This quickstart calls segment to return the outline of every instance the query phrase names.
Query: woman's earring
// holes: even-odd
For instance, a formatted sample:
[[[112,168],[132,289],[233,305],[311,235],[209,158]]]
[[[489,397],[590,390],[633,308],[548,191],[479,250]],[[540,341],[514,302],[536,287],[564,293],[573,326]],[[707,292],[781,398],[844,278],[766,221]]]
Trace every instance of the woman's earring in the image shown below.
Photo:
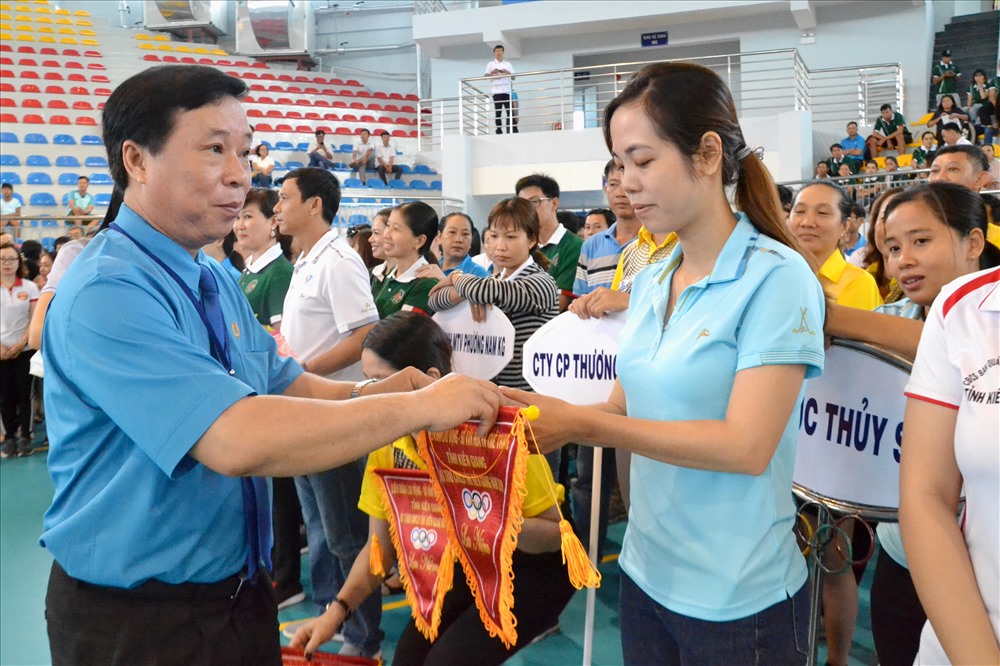
[[[276,238],[277,236],[277,231],[275,227],[272,227],[270,235],[272,238]]]

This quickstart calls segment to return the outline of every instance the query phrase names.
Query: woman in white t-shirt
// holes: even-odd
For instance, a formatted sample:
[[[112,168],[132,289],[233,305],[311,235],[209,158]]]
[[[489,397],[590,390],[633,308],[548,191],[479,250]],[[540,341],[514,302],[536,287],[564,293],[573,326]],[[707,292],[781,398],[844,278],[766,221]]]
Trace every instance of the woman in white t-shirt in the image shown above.
[[[17,248],[12,244],[5,244],[0,247],[0,343],[0,418],[3,424],[4,438],[0,453],[3,458],[30,455],[33,451],[31,444],[31,430],[32,426],[30,380],[30,359],[35,350],[28,348],[28,326],[39,295],[38,287],[25,277],[24,260]]]
[[[272,173],[275,167],[274,159],[269,156],[269,147],[265,144],[261,144],[254,151],[255,155],[251,157],[252,183],[253,187],[270,187],[272,184]]]

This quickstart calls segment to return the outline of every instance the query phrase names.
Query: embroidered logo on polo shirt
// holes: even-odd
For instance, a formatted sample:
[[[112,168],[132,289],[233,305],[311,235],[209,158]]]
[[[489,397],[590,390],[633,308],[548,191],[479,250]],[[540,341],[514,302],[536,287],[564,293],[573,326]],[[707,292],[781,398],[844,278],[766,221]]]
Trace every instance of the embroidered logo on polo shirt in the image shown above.
[[[23,301],[28,299],[28,295],[27,293],[22,291],[17,294],[17,299]]]
[[[258,283],[258,279],[255,279],[249,283],[246,288],[246,293],[248,294],[252,292],[256,287]]]
[[[403,299],[403,293],[402,291],[398,291],[392,296],[391,301],[394,305],[400,303]]]
[[[240,330],[238,324],[234,321],[232,324],[231,328],[235,338],[238,339],[240,338]]]
[[[710,331],[706,328],[704,328],[697,334],[696,339],[704,337],[708,337],[710,335]]]
[[[817,334],[808,326],[807,315],[808,307],[800,307],[801,317],[799,327],[791,330],[792,333],[807,333],[814,336]]]

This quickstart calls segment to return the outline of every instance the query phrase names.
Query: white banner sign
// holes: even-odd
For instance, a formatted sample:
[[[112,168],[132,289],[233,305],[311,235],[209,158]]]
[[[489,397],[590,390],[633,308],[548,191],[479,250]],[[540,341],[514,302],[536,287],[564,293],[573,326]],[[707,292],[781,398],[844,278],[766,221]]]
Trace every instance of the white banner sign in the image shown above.
[[[793,481],[814,495],[839,501],[859,509],[871,508],[893,511],[899,507],[899,467],[905,399],[903,391],[910,374],[899,365],[906,365],[876,347],[838,340],[827,352],[822,376],[806,381],[803,400],[799,413],[798,447]]]
[[[482,323],[474,322],[469,302],[464,302],[454,307],[435,314],[432,319],[444,330],[450,341],[453,351],[452,367],[454,372],[480,379],[492,379],[511,361],[514,351],[515,330],[506,315],[496,307],[487,308],[486,321]]]
[[[617,357],[619,335],[627,317],[624,312],[612,314],[599,319],[581,319],[571,312],[565,312],[538,329],[525,343],[523,351],[523,377],[537,393],[558,398],[574,404],[587,404],[606,401],[617,377]]]

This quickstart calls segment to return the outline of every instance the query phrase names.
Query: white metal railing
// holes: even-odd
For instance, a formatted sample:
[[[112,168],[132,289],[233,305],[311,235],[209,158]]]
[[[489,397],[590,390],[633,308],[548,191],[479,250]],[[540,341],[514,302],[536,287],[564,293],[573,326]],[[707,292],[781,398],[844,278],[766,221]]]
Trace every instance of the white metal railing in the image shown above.
[[[926,183],[930,173],[930,169],[901,169],[894,172],[879,171],[873,174],[862,173],[851,176],[832,178],[828,181],[836,183],[845,188],[853,200],[862,205],[867,209],[878,195],[887,190],[904,188],[912,185]],[[801,186],[815,181],[809,178],[808,180],[786,181],[778,184],[785,185],[797,189]]]
[[[448,98],[436,98],[420,100],[417,105],[418,113],[418,129],[417,148],[418,152],[426,150],[440,150],[442,136],[460,134],[459,97],[454,97]]]
[[[795,49],[786,49],[684,59],[702,64],[717,72],[728,83],[740,116],[774,115],[787,110],[809,110],[817,120],[856,120],[862,124],[870,124],[878,116],[878,107],[887,102],[900,109],[903,102],[902,68],[897,64],[883,64],[854,68],[837,68],[809,71]],[[635,62],[591,67],[568,68],[515,74],[512,86],[518,98],[511,106],[520,132],[599,127],[605,107],[624,87],[631,75],[650,62]],[[424,138],[430,147],[440,146],[440,137],[450,134],[480,135],[496,131],[496,116],[492,95],[492,79],[484,76],[461,79],[459,98],[441,98],[421,101],[422,109],[431,109],[430,113],[422,114]],[[503,112],[504,123],[508,122],[508,114]]]

